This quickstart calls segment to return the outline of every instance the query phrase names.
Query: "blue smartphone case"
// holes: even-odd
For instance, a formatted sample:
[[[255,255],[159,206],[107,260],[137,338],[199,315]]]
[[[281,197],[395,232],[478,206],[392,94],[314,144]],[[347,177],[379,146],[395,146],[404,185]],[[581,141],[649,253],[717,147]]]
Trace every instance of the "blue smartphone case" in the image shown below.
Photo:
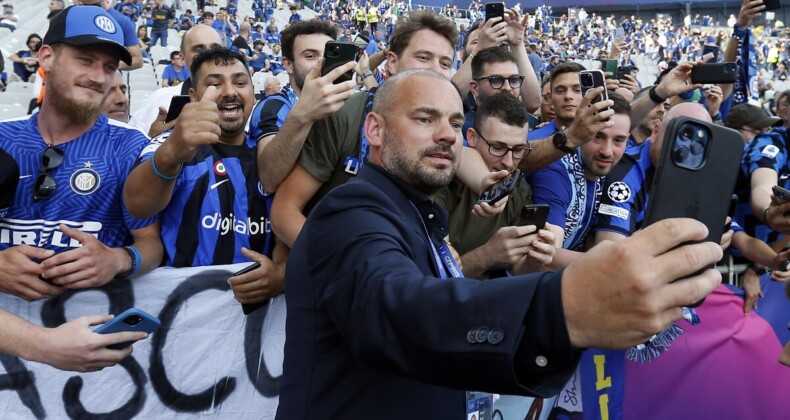
[[[130,308],[112,319],[112,320],[96,328],[94,332],[102,334],[107,334],[126,331],[134,331],[145,332],[150,334],[158,330],[161,324],[157,318],[137,308]],[[107,346],[109,349],[123,349],[133,344],[133,342],[125,342]]]

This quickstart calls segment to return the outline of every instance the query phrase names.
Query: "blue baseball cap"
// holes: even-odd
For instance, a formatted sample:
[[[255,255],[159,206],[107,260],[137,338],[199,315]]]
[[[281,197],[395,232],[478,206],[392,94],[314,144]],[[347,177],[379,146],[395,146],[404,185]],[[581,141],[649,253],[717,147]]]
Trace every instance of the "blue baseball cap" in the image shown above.
[[[70,6],[53,17],[50,22],[49,28],[43,40],[43,45],[50,45],[61,43],[77,46],[104,44],[114,47],[122,61],[128,65],[132,63],[131,55],[124,45],[124,37],[120,26],[103,8],[94,6]]]

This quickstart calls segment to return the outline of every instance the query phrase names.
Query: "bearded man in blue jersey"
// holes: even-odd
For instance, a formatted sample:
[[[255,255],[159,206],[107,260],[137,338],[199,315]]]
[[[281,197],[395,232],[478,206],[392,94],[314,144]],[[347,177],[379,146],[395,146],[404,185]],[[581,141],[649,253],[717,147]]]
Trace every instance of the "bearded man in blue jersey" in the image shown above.
[[[120,60],[130,65],[132,57],[123,45],[123,37],[115,22],[101,7],[73,6],[53,17],[39,53],[39,61],[46,74],[47,90],[39,114],[0,123],[0,144],[18,163],[20,170],[19,183],[9,212],[0,225],[0,290],[30,301],[56,295],[67,289],[101,286],[117,276],[139,274],[158,266],[163,251],[155,218],[135,219],[126,210],[122,201],[123,182],[147,140],[144,134],[124,124],[112,121],[99,113],[102,101],[112,84]]]
[[[191,102],[184,107],[172,132],[159,135],[141,152],[139,164],[130,175],[125,186],[124,196],[131,213],[139,217],[150,217],[160,213],[167,265],[176,267],[201,266],[237,263],[252,260],[261,263],[261,267],[244,275],[229,279],[236,298],[242,303],[258,303],[283,291],[284,255],[278,255],[283,246],[276,247],[269,221],[269,210],[272,196],[265,192],[258,179],[256,142],[245,134],[245,126],[255,102],[254,89],[243,55],[223,47],[213,47],[202,52],[193,59],[191,70],[193,84],[189,91]]]

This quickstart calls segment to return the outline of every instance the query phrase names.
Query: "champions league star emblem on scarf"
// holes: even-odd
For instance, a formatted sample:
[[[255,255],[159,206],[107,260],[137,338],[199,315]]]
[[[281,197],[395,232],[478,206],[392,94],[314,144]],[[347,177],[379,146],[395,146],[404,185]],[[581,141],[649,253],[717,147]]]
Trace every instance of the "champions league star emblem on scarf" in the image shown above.
[[[638,345],[627,350],[626,355],[627,360],[639,363],[646,363],[651,361],[665,352],[674,341],[678,337],[685,331],[674,322],[670,326],[660,333],[653,336],[648,342]],[[693,308],[683,307],[683,313],[682,317],[693,326],[697,325],[700,321],[696,312]]]

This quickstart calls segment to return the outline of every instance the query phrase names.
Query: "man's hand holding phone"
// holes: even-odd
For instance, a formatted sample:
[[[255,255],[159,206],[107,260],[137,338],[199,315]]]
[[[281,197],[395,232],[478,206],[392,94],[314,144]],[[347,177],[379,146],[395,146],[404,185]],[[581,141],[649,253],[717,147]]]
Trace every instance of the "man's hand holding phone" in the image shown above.
[[[495,216],[504,210],[509,197],[505,197],[492,205],[486,202],[474,204],[472,212],[475,216],[482,217],[491,217]],[[503,169],[503,170],[492,172],[486,175],[481,182],[481,190],[486,191],[503,179],[511,175],[508,171]]]
[[[771,229],[784,234],[790,234],[790,191],[778,186],[774,186],[770,205],[763,212],[763,217],[765,222]]]
[[[241,249],[243,255],[251,260],[260,264],[258,267],[229,278],[228,283],[232,289],[236,300],[243,304],[252,304],[260,302],[284,292],[284,267],[280,264],[276,264],[270,259],[264,255],[246,248]]]
[[[357,64],[354,60],[334,68],[325,75],[321,76],[322,68],[325,62],[325,58],[320,58],[314,67],[305,78],[299,100],[289,114],[289,118],[296,117],[301,124],[310,124],[325,118],[339,110],[348,98],[352,96],[357,85],[355,80],[351,80],[336,84],[334,82],[344,74],[353,70]]]
[[[615,103],[609,99],[593,103],[594,100],[600,97],[605,88],[597,87],[588,91],[583,97],[576,111],[574,120],[570,127],[565,131],[568,147],[575,148],[590,141],[598,132],[607,128],[615,124],[609,118],[615,113],[611,108]]]

